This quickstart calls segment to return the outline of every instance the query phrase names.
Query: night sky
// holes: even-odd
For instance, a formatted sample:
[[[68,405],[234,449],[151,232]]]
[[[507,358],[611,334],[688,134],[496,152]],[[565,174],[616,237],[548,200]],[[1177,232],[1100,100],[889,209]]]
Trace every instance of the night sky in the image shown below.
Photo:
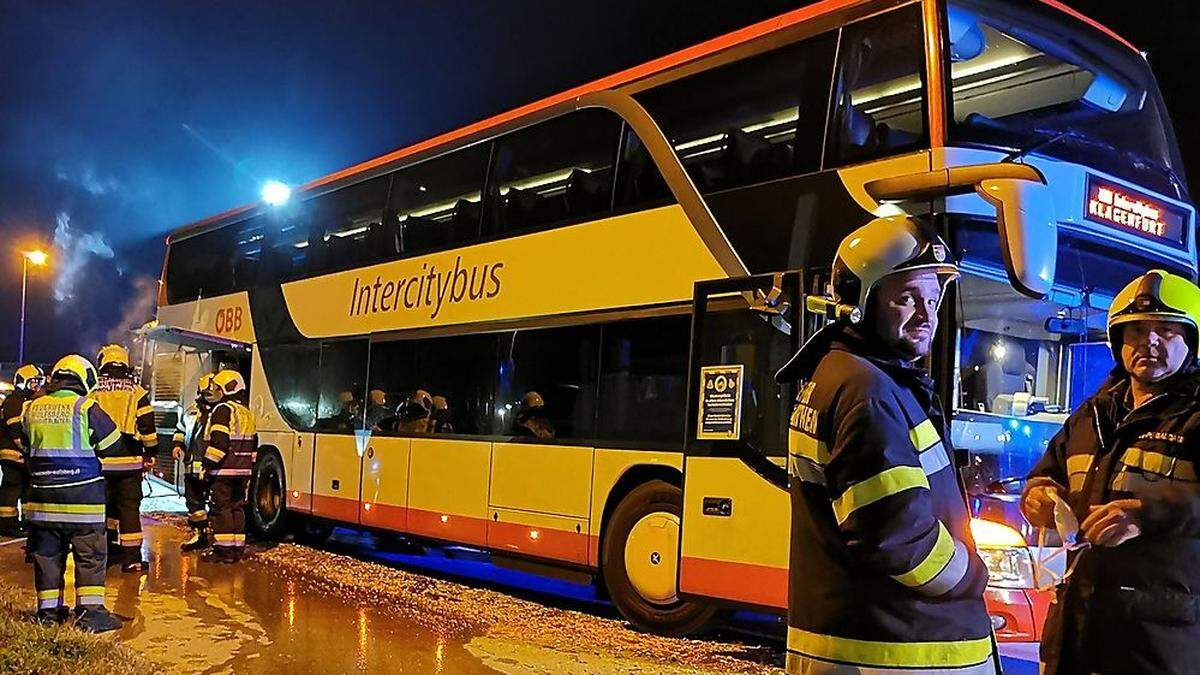
[[[58,2],[0,0],[0,362],[16,359],[21,247],[50,247],[53,268],[31,274],[26,359],[51,361],[67,350],[90,350],[150,318],[166,231],[256,198],[262,181],[272,177],[294,185],[487,116],[804,4],[796,1],[641,0],[563,1],[250,2],[246,1]],[[1186,108],[1194,75],[1196,3],[1075,2],[1070,4],[1107,24],[1149,54],[1173,115],[1190,176],[1200,175],[1200,133]]]

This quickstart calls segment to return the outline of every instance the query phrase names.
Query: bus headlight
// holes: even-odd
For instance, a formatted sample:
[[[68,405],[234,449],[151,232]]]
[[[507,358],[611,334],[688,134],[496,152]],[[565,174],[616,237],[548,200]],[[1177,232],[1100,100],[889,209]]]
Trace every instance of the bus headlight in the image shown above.
[[[978,552],[987,568],[989,585],[1000,588],[1034,588],[1032,556],[1024,539],[1017,531],[1007,525],[979,519],[971,519],[971,528]]]

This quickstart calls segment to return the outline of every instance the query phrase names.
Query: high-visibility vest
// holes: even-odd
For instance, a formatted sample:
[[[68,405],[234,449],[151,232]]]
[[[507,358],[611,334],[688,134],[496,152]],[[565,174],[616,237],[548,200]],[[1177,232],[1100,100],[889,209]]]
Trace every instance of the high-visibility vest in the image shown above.
[[[26,403],[22,417],[23,428],[29,440],[28,461],[30,492],[23,506],[28,519],[34,523],[55,524],[103,524],[105,520],[105,485],[101,470],[100,457],[120,440],[120,431],[94,401],[70,390],[60,389]]]
[[[157,437],[153,423],[153,410],[149,404],[148,392],[130,378],[113,377],[102,374],[96,387],[88,396],[96,401],[116,424],[122,433],[124,442],[101,461],[105,473],[142,471],[144,456],[156,445]]]
[[[202,462],[205,446],[205,432],[212,407],[193,404],[180,416],[173,436],[172,443],[183,450],[183,463],[187,474],[199,474],[202,470]]]

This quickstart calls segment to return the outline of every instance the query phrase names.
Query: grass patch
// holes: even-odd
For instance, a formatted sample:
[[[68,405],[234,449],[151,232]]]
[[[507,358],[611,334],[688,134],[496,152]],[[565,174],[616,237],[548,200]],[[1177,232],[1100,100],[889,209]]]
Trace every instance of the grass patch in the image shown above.
[[[31,607],[33,596],[31,589],[20,588],[0,579],[0,673],[39,675],[98,673],[140,675],[160,669],[132,649],[118,643],[111,637],[88,634],[68,626],[43,626],[28,621],[23,614]]]

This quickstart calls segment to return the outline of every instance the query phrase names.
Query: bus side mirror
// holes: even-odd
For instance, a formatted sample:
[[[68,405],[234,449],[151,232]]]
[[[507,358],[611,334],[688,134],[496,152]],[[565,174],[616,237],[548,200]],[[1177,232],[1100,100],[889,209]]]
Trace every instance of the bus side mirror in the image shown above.
[[[1049,187],[1043,183],[1019,178],[987,178],[978,182],[975,187],[976,192],[996,209],[1000,246],[1010,282],[1017,291],[1040,300],[1048,295],[1055,280],[1057,253],[1057,228],[1053,198]]]

